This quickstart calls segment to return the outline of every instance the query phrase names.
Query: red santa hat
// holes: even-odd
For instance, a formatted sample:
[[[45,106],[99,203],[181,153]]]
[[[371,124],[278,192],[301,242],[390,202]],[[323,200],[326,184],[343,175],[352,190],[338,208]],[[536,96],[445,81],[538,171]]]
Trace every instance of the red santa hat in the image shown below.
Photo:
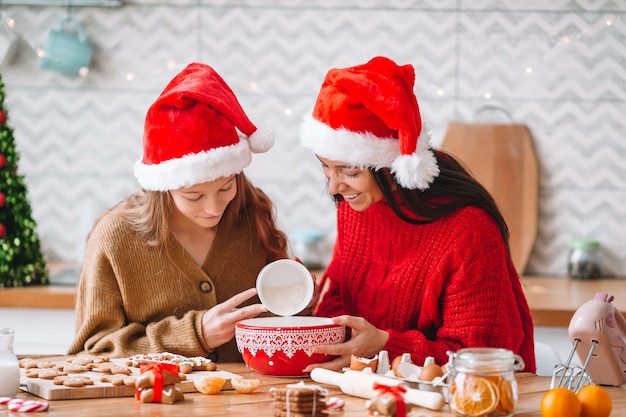
[[[166,191],[209,181],[239,173],[251,163],[251,153],[265,152],[273,146],[274,138],[273,133],[259,129],[248,119],[232,90],[214,69],[201,63],[192,63],[173,78],[149,109],[145,121],[142,159],[135,162],[135,176],[143,189],[157,191]]]
[[[423,126],[417,101],[413,91],[415,76],[414,68],[410,65],[399,66],[387,57],[376,57],[365,64],[342,69],[332,69],[328,72],[320,90],[312,114],[305,115],[300,131],[300,138],[303,145],[324,158],[343,162],[355,167],[390,168],[397,181],[403,188],[426,190],[432,181],[439,175],[439,169],[434,155],[430,149],[430,136]]]

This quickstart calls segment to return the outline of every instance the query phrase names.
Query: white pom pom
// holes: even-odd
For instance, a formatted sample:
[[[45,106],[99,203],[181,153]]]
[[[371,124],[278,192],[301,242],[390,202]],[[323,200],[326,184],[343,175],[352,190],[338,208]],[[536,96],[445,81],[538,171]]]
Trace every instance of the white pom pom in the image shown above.
[[[262,153],[266,152],[271,149],[274,143],[274,135],[273,131],[262,127],[258,127],[256,131],[248,137],[250,149],[253,153]]]
[[[439,174],[439,169],[434,154],[429,150],[414,153],[410,155],[400,155],[392,162],[391,170],[399,184],[405,188],[425,190]]]

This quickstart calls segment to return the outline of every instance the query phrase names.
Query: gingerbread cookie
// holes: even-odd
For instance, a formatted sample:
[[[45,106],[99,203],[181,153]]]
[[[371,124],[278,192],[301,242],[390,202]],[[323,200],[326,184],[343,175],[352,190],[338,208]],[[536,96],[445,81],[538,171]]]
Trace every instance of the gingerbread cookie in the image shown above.
[[[66,363],[68,364],[64,364],[61,370],[65,373],[72,374],[77,374],[85,372],[88,368],[80,364],[70,363]]]
[[[102,373],[106,374],[119,375],[131,375],[132,371],[129,367],[121,365],[116,364],[111,362],[104,362],[106,363],[93,364],[87,365],[88,369]]]
[[[20,367],[26,369],[37,368],[37,362],[35,359],[31,358],[23,358],[18,361]]]
[[[137,377],[135,386],[138,388],[143,388],[150,387],[154,386],[155,382],[155,375],[153,371],[145,372]],[[174,374],[170,372],[164,371],[162,374],[162,385],[171,385],[182,382],[178,374]]]
[[[151,363],[167,363],[177,365],[181,374],[188,374],[194,371],[213,371],[217,370],[217,365],[210,359],[203,357],[188,357],[167,352],[161,352],[163,353],[140,354],[134,355],[126,359],[126,366],[138,367],[142,364]]]
[[[184,400],[184,395],[181,390],[173,385],[168,385],[163,387],[161,394],[160,402],[164,404],[173,404],[176,402]],[[154,392],[153,387],[139,389],[138,398],[140,401],[145,403],[149,403],[153,402]]]
[[[289,410],[296,413],[306,413],[310,414],[316,412],[322,411],[326,409],[325,401],[317,401],[313,402],[301,401],[296,402],[294,401],[284,401],[275,400],[275,408],[281,410]]]
[[[274,389],[273,393],[275,406],[275,417],[299,417],[310,416],[317,417],[326,416],[326,397],[327,391],[318,386],[301,384],[290,385],[285,388]]]
[[[70,363],[79,365],[86,366],[90,364],[94,364],[106,362],[109,362],[110,359],[108,357],[104,357],[91,355],[80,355],[75,357],[67,358],[66,361]]]
[[[53,383],[56,385],[61,385],[69,387],[83,387],[87,385],[93,385],[94,383],[92,379],[88,377],[84,376],[74,375],[65,375],[63,376],[58,376],[53,379]]]
[[[274,416],[277,417],[328,417],[327,413],[323,411],[316,412],[314,413],[310,412],[306,413],[302,413],[290,411],[280,410],[278,410],[278,409],[274,411]]]
[[[53,380],[55,377],[60,376],[67,375],[63,371],[59,371],[59,370],[51,368],[47,368],[39,369],[38,367],[39,371],[37,377],[41,379],[48,380]]]
[[[134,387],[136,383],[136,377],[123,375],[117,374],[119,375],[107,375],[101,378],[100,381],[106,383],[110,383],[114,386],[130,386]]]

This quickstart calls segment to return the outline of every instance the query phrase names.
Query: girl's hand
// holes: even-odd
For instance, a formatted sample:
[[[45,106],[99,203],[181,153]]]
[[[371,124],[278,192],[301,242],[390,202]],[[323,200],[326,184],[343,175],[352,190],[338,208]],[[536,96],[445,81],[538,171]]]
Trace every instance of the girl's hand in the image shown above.
[[[339,370],[343,367],[348,366],[350,362],[351,355],[362,357],[373,357],[383,350],[389,338],[389,334],[385,331],[377,328],[361,317],[349,316],[346,315],[333,318],[333,323],[351,328],[351,339],[341,344],[322,345],[314,348],[312,352],[322,354],[335,355],[339,357],[329,362],[309,365],[304,371],[308,372],[317,367],[334,370]]]
[[[240,304],[253,297],[258,294],[256,288],[251,288],[247,290],[235,295],[229,299],[205,312],[202,318],[202,335],[208,348],[213,349],[226,343],[234,337],[235,331],[235,324],[239,321],[246,319],[255,317],[267,311],[266,307],[261,304],[255,304],[239,308],[237,308]]]

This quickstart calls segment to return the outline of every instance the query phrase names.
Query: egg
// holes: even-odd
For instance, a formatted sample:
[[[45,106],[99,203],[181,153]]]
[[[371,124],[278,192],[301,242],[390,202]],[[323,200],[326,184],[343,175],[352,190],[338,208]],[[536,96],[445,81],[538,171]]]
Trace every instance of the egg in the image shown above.
[[[402,374],[398,371],[398,366],[403,362],[413,363],[411,359],[411,358],[410,354],[406,353],[405,354],[398,356],[394,358],[391,364],[391,369],[396,377],[403,378]]]
[[[371,370],[371,371],[375,373],[378,365],[378,355],[371,358],[358,357],[354,355],[351,355],[350,366],[350,370],[362,371],[367,368]]]
[[[434,363],[431,363],[423,367],[419,375],[419,381],[429,382],[433,381],[436,377],[443,377],[444,373],[443,369],[438,365]]]

